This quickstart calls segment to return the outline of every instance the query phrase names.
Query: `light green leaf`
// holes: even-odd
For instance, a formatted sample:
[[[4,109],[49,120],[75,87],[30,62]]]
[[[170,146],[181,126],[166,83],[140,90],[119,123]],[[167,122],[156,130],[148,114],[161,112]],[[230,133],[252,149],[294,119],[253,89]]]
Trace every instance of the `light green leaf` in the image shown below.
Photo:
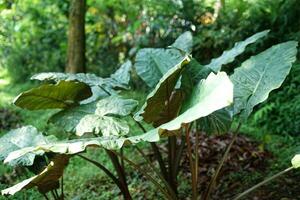
[[[129,132],[129,128],[127,124],[124,120],[118,119],[118,117],[125,116],[131,114],[138,104],[137,101],[130,99],[123,99],[118,96],[111,96],[100,100],[97,102],[93,102],[88,104],[82,105],[69,109],[61,111],[54,115],[50,118],[50,122],[62,127],[68,132],[74,132],[78,135],[81,136],[86,133],[92,133],[106,135],[125,135]]]
[[[171,46],[172,47],[174,47],[181,50],[185,52],[185,54],[188,54],[192,52],[193,42],[193,38],[191,32],[187,31],[185,32],[179,36]]]
[[[113,136],[105,137],[89,138],[77,139],[66,141],[56,142],[49,144],[43,145],[39,145],[25,148],[12,152],[8,155],[4,161],[4,163],[12,162],[15,160],[30,154],[42,155],[48,152],[52,152],[52,153],[72,155],[83,152],[89,147],[101,147],[106,149],[115,150],[119,150],[122,146],[132,144],[136,144],[140,142],[157,142],[160,138],[157,131],[155,132],[151,131],[137,136],[127,137],[129,138]]]
[[[221,70],[222,65],[224,65],[234,61],[235,57],[236,57],[245,51],[245,49],[248,45],[253,43],[257,41],[259,39],[267,35],[269,31],[270,30],[267,30],[257,33],[243,41],[235,43],[234,47],[231,49],[223,52],[223,53],[220,57],[213,59],[212,60],[206,67],[210,68],[215,72],[217,72]]]
[[[254,56],[242,63],[241,67],[235,69],[234,74],[230,77],[235,86],[234,91],[234,114],[240,113],[241,120],[246,120],[256,105],[264,101],[268,98],[269,93],[273,90],[280,87],[292,67],[292,63],[296,60],[297,46],[297,42],[291,41],[276,45],[255,56]]]
[[[119,119],[115,117],[100,116],[98,115],[93,114],[91,115],[85,115],[79,122],[76,126],[76,133],[79,137],[87,133],[93,133],[97,134],[101,133],[103,137],[104,136],[111,136],[109,135],[123,136],[129,133],[129,127],[126,122],[125,120]]]
[[[190,57],[186,56],[178,63],[166,73],[163,76],[152,92],[148,95],[145,103],[142,107],[139,112],[135,114],[135,119],[139,121],[143,120],[147,122],[148,123],[154,123],[157,119],[159,116],[157,115],[157,111],[163,110],[165,106],[165,102],[167,102],[170,98],[173,90],[178,80],[185,65],[190,62]]]
[[[114,150],[119,149],[124,145],[135,144],[142,142],[155,142],[159,141],[160,137],[164,135],[166,131],[174,131],[180,129],[183,124],[186,124],[198,119],[206,116],[217,110],[221,109],[231,104],[233,99],[233,86],[225,72],[220,72],[216,75],[212,72],[205,81],[204,79],[194,91],[194,98],[186,109],[186,111],[173,120],[143,134],[126,138],[124,137],[111,136],[107,137],[90,138],[80,139],[63,142],[57,142],[55,143],[26,148],[10,153],[4,162],[10,162],[29,153],[34,153],[39,155],[43,153],[48,152],[73,155],[85,151],[89,147],[101,147]]]
[[[135,67],[136,71],[139,76],[149,87],[153,88],[159,81],[166,72],[170,69],[176,65],[183,57],[179,52],[178,50],[172,49],[159,49],[149,48],[145,48],[140,50],[139,50],[136,56],[135,63]]]
[[[129,99],[124,99],[118,96],[110,96],[110,97],[100,100],[97,104],[96,114],[100,116],[109,115],[126,116],[132,113],[132,112],[136,107],[138,104],[139,103],[135,100]]]
[[[53,81],[58,82],[62,80],[67,81],[77,81],[85,83],[90,86],[102,85],[106,83],[105,82],[104,79],[93,74],[85,73],[79,73],[75,74],[69,73],[51,72],[43,72],[45,73],[40,73],[32,76],[31,78],[32,80],[47,81]]]
[[[198,127],[203,131],[207,133],[219,133],[217,134],[223,133],[229,130],[231,125],[232,119],[232,111],[228,111],[230,110],[226,108],[214,112],[211,114],[205,117],[201,118],[196,122]],[[194,59],[192,59],[190,63],[187,65],[185,70],[182,75],[182,79],[181,90],[184,92],[187,99],[192,98],[192,93],[194,86],[198,83],[203,79],[207,78],[208,75],[214,71],[206,66],[203,66],[200,64]]]
[[[233,85],[228,77],[225,72],[220,72],[217,74],[211,73],[206,79],[200,82],[193,90],[191,98],[188,99],[186,104],[183,105],[182,113],[177,117],[169,122],[164,124],[160,126],[156,129],[151,131],[153,132],[157,131],[161,136],[167,131],[174,131],[180,129],[182,125],[190,123],[200,118],[207,116],[216,111],[225,107],[229,106],[233,101]]]
[[[43,136],[35,127],[31,126],[24,126],[24,127],[12,130],[7,133],[0,138],[0,160],[3,161],[8,155],[10,153],[16,150],[21,149],[25,147],[35,146],[39,144],[45,144],[49,143],[48,139]],[[35,156],[34,154],[28,154],[25,156],[20,158],[9,164],[13,166],[18,165],[26,166],[30,166],[33,165],[34,160]]]
[[[63,109],[71,107],[78,105],[80,101],[86,99],[92,95],[92,93],[89,86],[84,83],[71,81],[60,81],[56,84],[45,84],[22,93],[14,99],[14,105],[31,110],[48,109],[53,109],[57,108],[59,109]]]
[[[37,186],[39,191],[42,193],[46,193],[52,190],[60,188],[59,187],[59,179],[63,174],[64,169],[67,165],[69,160],[69,156],[63,155],[57,155],[51,160],[49,164],[42,172],[37,175],[23,181],[9,188],[2,190],[1,193],[3,195],[13,195],[18,192],[24,189],[29,189],[33,187]]]
[[[300,154],[298,154],[294,156],[291,161],[293,168],[295,168],[295,169],[300,167]]]
[[[136,56],[135,61],[135,68],[137,73],[141,78],[149,87],[154,88],[159,81],[163,76],[169,70],[182,60],[186,55],[190,53],[193,45],[192,36],[190,32],[185,32],[177,38],[177,40],[171,45],[172,49],[154,48],[146,48],[139,50]]]
[[[123,88],[127,88],[130,80],[130,73],[132,68],[132,64],[130,60],[127,61],[121,65],[121,66],[115,73],[110,76],[112,81],[115,82],[111,84],[115,85],[114,88],[117,87]]]

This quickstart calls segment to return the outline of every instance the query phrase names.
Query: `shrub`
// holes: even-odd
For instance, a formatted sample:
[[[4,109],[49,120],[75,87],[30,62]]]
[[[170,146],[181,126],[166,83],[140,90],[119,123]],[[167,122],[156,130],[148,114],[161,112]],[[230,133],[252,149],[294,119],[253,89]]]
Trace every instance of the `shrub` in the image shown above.
[[[246,60],[229,76],[221,70],[223,65],[233,62],[238,55],[242,54],[247,46],[267,35],[269,31],[262,31],[248,38],[244,41],[236,43],[232,49],[225,51],[220,57],[213,59],[208,65],[202,65],[190,56],[193,44],[191,32],[186,32],[179,36],[169,48],[150,48],[142,49],[137,53],[135,67],[137,73],[147,85],[153,88],[140,110],[133,115],[138,102],[132,99],[126,99],[119,95],[118,89],[127,89],[130,78],[131,65],[129,61],[108,78],[102,78],[92,74],[43,73],[35,75],[32,79],[42,81],[41,85],[22,93],[14,100],[14,104],[27,110],[61,109],[49,118],[49,122],[64,128],[68,132],[73,133],[79,138],[61,141],[53,136],[46,136],[34,127],[28,126],[12,130],[3,136],[0,140],[0,159],[11,165],[21,165],[26,167],[36,175],[12,187],[2,190],[2,195],[12,195],[23,189],[27,189],[37,186],[38,190],[47,198],[47,193],[51,193],[54,199],[64,199],[64,193],[58,194],[57,189],[64,186],[60,180],[69,161],[74,156],[78,156],[102,170],[111,178],[118,187],[125,199],[133,199],[128,189],[127,179],[121,162],[126,162],[132,167],[144,175],[158,190],[166,199],[178,199],[178,176],[183,149],[187,149],[189,158],[191,177],[192,199],[198,199],[198,162],[199,132],[225,132],[230,129],[233,117],[239,122],[231,141],[206,191],[200,196],[204,200],[208,199],[214,188],[216,179],[232,145],[236,139],[240,126],[245,123],[252,112],[254,107],[266,100],[270,92],[280,86],[289,72],[296,58],[297,48],[297,42],[291,41],[278,44]],[[116,175],[107,169],[103,164],[85,157],[83,153],[90,147],[105,149],[116,171]],[[132,146],[145,160],[148,167],[146,171],[124,154],[123,148]],[[234,199],[239,199],[258,187],[280,175],[300,166],[299,154],[292,159],[292,166],[252,188],[239,195]],[[159,169],[155,166],[137,145],[142,142],[150,143],[154,153]],[[167,137],[167,162],[162,151],[158,148],[156,143],[162,140]],[[143,133],[132,134],[128,124],[129,120],[134,121]],[[151,130],[146,130],[142,123],[147,123]],[[194,147],[191,142],[191,136],[195,136]]]

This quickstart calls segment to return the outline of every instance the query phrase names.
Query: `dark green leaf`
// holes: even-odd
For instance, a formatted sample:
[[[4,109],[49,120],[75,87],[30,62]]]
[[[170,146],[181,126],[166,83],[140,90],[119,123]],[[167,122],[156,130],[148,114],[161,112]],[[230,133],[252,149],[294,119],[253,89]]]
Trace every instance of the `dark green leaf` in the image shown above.
[[[216,111],[209,115],[198,120],[197,122],[197,126],[199,126],[200,130],[201,130],[207,133],[213,134],[217,133],[218,134],[225,133],[230,130],[230,129],[232,122],[233,116],[233,112],[232,110],[227,108],[223,108],[223,109]]]
[[[22,93],[17,97],[15,98],[14,103],[17,106],[31,110],[48,109],[56,109],[54,108],[63,109],[71,107],[79,104],[79,102],[90,97],[92,93],[89,86],[84,83],[71,81],[60,81],[56,84],[45,84]]]
[[[147,96],[147,100],[138,113],[136,113],[135,118],[135,119],[139,121],[143,120],[147,122],[148,123],[153,123],[158,120],[159,116],[158,117],[157,112],[163,110],[165,106],[165,102],[167,102],[170,98],[173,90],[178,80],[185,65],[190,61],[190,57],[186,56],[178,63],[166,73],[163,76],[152,92]]]

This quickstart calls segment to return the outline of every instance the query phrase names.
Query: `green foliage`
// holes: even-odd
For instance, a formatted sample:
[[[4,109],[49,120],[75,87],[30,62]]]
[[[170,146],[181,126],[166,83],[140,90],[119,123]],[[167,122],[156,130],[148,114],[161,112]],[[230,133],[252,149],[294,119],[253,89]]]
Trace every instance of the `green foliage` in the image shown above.
[[[286,135],[286,134],[293,135],[298,135],[300,132],[300,107],[299,109],[300,101],[299,93],[300,75],[300,65],[295,63],[291,70],[291,73],[287,77],[283,84],[282,88],[271,93],[269,98],[266,103],[265,103],[258,108],[254,115],[251,119],[253,126],[263,127],[264,132],[277,134],[281,134]]]
[[[269,31],[270,30],[268,30],[257,33],[244,41],[235,43],[234,47],[231,49],[223,52],[223,53],[220,57],[213,59],[212,60],[206,67],[210,68],[211,69],[215,72],[217,72],[221,70],[222,65],[225,65],[234,61],[235,57],[236,57],[244,52],[248,44],[254,43],[259,39],[267,35]]]
[[[198,160],[192,157],[198,158],[198,142],[197,132],[192,125],[194,121],[207,123],[200,129],[205,132],[211,132],[212,127],[217,132],[225,131],[231,126],[232,114],[228,106],[232,105],[235,110],[236,118],[243,120],[249,116],[255,106],[265,100],[270,92],[279,87],[288,73],[296,57],[297,43],[292,41],[276,45],[257,55],[245,61],[231,76],[232,82],[225,72],[213,73],[213,69],[220,69],[222,65],[231,62],[237,55],[242,53],[249,42],[263,36],[268,32],[262,32],[241,43],[211,63],[218,62],[214,65],[202,66],[195,60],[190,64],[191,56],[184,50],[189,50],[192,39],[186,32],[175,41],[171,50],[181,56],[180,60],[176,56],[171,62],[169,53],[155,54],[155,62],[150,65],[150,70],[139,74],[148,73],[145,77],[151,77],[153,72],[152,68],[163,67],[166,71],[161,73],[158,81],[145,79],[146,82],[157,84],[147,97],[146,102],[135,116],[137,124],[144,133],[132,134],[126,122],[129,115],[134,119],[131,114],[137,105],[137,101],[130,99],[124,99],[117,95],[120,88],[127,89],[129,81],[128,76],[131,67],[127,64],[123,65],[116,73],[107,78],[98,77],[92,74],[73,74],[53,73],[40,74],[32,78],[43,81],[42,85],[23,93],[16,99],[15,104],[21,107],[32,109],[60,108],[61,110],[50,118],[53,123],[60,126],[65,126],[66,130],[81,136],[86,133],[102,134],[102,136],[94,138],[87,134],[84,138],[61,141],[43,142],[8,152],[4,162],[8,163],[32,155],[50,158],[50,162],[47,167],[43,164],[44,170],[38,170],[37,175],[3,191],[2,194],[13,194],[25,188],[37,187],[42,194],[58,189],[58,180],[62,175],[69,158],[74,155],[78,155],[101,169],[110,177],[119,188],[125,198],[131,198],[126,181],[124,170],[118,158],[118,156],[149,179],[166,198],[177,199],[177,179],[182,151],[186,144],[190,160],[190,168],[192,176],[192,198],[197,199]],[[161,171],[157,172],[141,149],[137,149],[158,177],[158,181],[150,175],[136,163],[116,151],[128,145],[134,145],[143,142],[151,142]],[[105,168],[102,164],[79,155],[91,147],[104,148],[109,156],[117,172],[117,176]],[[165,166],[162,153],[153,142],[159,142],[164,136],[168,136],[168,166]],[[99,87],[107,96],[99,96],[88,103],[82,101],[97,93],[92,87]],[[192,152],[190,137],[192,133],[196,134],[194,155]],[[155,126],[148,131],[140,124],[142,120]],[[187,79],[190,72],[196,72],[197,76],[188,83]],[[144,63],[152,63],[153,57],[145,54]],[[67,91],[62,89],[59,84],[71,85]],[[177,137],[184,133],[185,139],[178,142]],[[167,53],[168,49],[158,49],[158,51]],[[280,74],[272,70],[271,66],[280,71]],[[64,104],[52,104],[57,101]],[[42,102],[38,97],[44,97]],[[56,83],[43,83],[51,81]],[[169,63],[174,63],[171,68]],[[203,121],[198,121],[203,117]],[[38,101],[33,100],[37,97]]]
[[[36,186],[38,187],[39,192],[44,193],[46,193],[52,190],[60,188],[59,187],[59,179],[63,174],[64,169],[65,167],[68,163],[69,157],[64,155],[57,155],[52,159],[47,167],[41,172],[37,175],[23,181],[11,187],[1,191],[2,196],[3,195],[13,195],[17,192],[24,189],[29,189]]]
[[[92,95],[91,90],[86,84],[81,82],[67,81],[60,81],[56,84],[44,84],[37,88],[35,88],[20,94],[14,101],[14,104],[22,108],[25,108],[31,110],[48,109],[52,109],[56,108],[59,109],[71,107],[78,105],[80,101],[84,100]]]
[[[162,76],[168,72],[172,67],[185,58],[187,53],[190,53],[192,48],[193,44],[192,36],[190,32],[186,32],[181,35],[178,38],[171,46],[171,49],[155,48],[146,48],[139,50],[136,56],[135,63],[136,61],[135,68],[137,73],[143,80],[148,86],[152,88],[157,85]]]
[[[192,94],[190,98],[185,100],[182,109],[182,114],[179,115],[174,119],[156,128],[161,135],[165,135],[165,132],[171,131],[170,132],[179,130],[184,124],[188,124],[198,119],[209,115],[215,111],[223,108],[230,105],[233,101],[233,86],[231,82],[225,72],[221,72],[216,75],[212,73],[204,80],[200,82],[193,90]]]
[[[3,161],[9,154],[9,153],[26,147],[38,145],[36,144],[45,144],[49,142],[35,127],[31,126],[26,126],[21,128],[12,130],[10,131],[0,138],[0,160]],[[27,154],[27,155],[16,160],[12,162],[10,162],[10,165],[14,166],[18,165],[29,166],[33,165],[35,157],[35,155],[33,154]]]
[[[66,34],[67,22],[67,18],[64,13],[67,6],[65,2],[58,0],[34,1],[26,0],[24,1],[14,1],[6,6],[4,2],[0,2],[3,6],[0,11],[1,15],[0,19],[1,23],[0,30],[1,30],[0,43],[1,48],[0,52],[1,60],[1,66],[7,68],[10,76],[11,76],[13,81],[20,82],[27,78],[33,74],[44,71],[62,71],[65,65],[66,49],[66,45],[65,41],[67,40]]]
[[[236,86],[235,89],[235,100],[234,113],[237,114],[241,113],[241,119],[246,120],[252,111],[254,106],[264,101],[268,98],[269,92],[280,87],[292,67],[292,63],[296,61],[297,46],[297,42],[290,41],[282,44],[275,45],[267,50],[255,56],[254,56],[242,63],[241,67],[235,69],[234,73],[231,77],[231,79]]]
[[[173,90],[182,72],[184,67],[190,60],[189,56],[185,56],[184,58],[175,64],[175,66],[166,72],[160,79],[153,91],[148,94],[146,101],[138,113],[135,114],[135,119],[139,121],[145,120],[148,123],[155,123],[157,119],[157,110],[162,110],[165,106],[165,102],[170,98],[172,94],[172,90]],[[168,55],[167,57],[162,56],[162,58],[167,59]],[[151,74],[153,73],[148,72]]]
[[[117,118],[117,117],[129,115],[135,108],[137,105],[137,101],[129,99],[123,99],[117,96],[111,96],[92,103],[81,105],[76,107],[61,111],[57,113],[50,118],[50,121],[55,124],[62,127],[68,132],[74,132],[78,135],[81,136],[86,133],[92,133],[97,134],[102,133],[103,136],[107,136],[114,135],[119,136],[128,134],[129,128],[126,121]]]

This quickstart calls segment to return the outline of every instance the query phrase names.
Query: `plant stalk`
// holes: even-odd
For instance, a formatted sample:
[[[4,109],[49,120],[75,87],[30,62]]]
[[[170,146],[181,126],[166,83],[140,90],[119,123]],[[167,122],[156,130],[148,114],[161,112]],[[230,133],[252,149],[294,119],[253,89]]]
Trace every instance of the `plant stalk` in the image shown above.
[[[171,199],[177,199],[177,195],[176,194],[173,190],[173,189],[167,181],[162,175],[155,167],[152,162],[151,162],[143,151],[142,149],[141,149],[137,146],[134,147],[137,149],[137,150],[145,160],[147,163],[157,175],[167,188],[169,192],[172,196],[173,198]]]
[[[44,193],[42,194],[46,200],[49,200],[48,196]]]
[[[185,136],[182,136],[181,138],[181,142],[178,148],[175,159],[174,164],[174,175],[172,176],[177,176],[179,171],[179,167],[182,155],[185,145]]]
[[[78,154],[78,156],[87,161],[93,164],[99,168],[107,175],[111,178],[113,182],[117,185],[121,192],[124,197],[124,199],[125,199],[129,198],[127,196],[128,195],[125,188],[124,187],[121,182],[120,179],[119,179],[104,166],[100,163],[91,159],[88,158],[82,155]],[[126,193],[126,197],[125,196]]]
[[[225,162],[228,157],[230,151],[237,137],[239,129],[240,129],[241,125],[241,123],[239,123],[237,128],[236,129],[233,134],[233,137],[230,143],[226,149],[226,150],[222,158],[220,163],[219,164],[217,169],[211,180],[207,189],[204,194],[202,199],[205,200],[209,200],[210,193],[211,193],[214,188],[216,181],[223,166]]]
[[[120,164],[118,157],[115,154],[115,153],[109,150],[106,150],[106,151],[110,158],[117,173],[119,181],[122,187],[122,193],[124,197],[124,199],[129,200],[133,199],[132,198],[128,189],[128,185],[126,179],[125,172],[121,165]]]
[[[189,158],[190,165],[190,169],[192,178],[192,198],[193,200],[197,200],[197,184],[196,180],[195,167],[193,159],[192,149],[190,141],[190,135],[191,125],[186,125],[186,136],[187,150]]]
[[[199,160],[198,162],[199,158],[198,160],[199,156],[198,150],[199,144],[199,134],[197,130],[196,132],[195,147],[195,154],[194,152],[195,156],[195,169],[194,167],[195,172],[196,186],[197,188],[198,182],[198,164]]]
[[[257,184],[240,194],[233,199],[234,200],[238,200],[245,196],[251,192],[255,190],[265,184],[271,181],[288,172],[292,170],[293,169],[295,168],[292,167],[290,167],[272,176]]]
[[[174,170],[175,165],[175,161],[176,147],[177,147],[176,142],[176,136],[169,136],[168,139],[168,181],[174,191],[177,193],[177,182],[175,174],[175,168]]]
[[[155,144],[157,143],[151,142],[151,147],[153,151],[155,158],[159,164],[160,168],[162,174],[166,181],[167,179],[168,181],[167,170],[163,160],[161,152],[159,150],[158,146]],[[134,119],[132,113],[131,116],[133,120],[144,133],[146,133],[147,132],[145,128],[144,128],[142,124]]]
[[[124,160],[135,169],[140,172],[150,181],[164,194],[167,199],[172,199],[172,196],[159,184],[160,183],[156,181],[155,178],[154,178],[145,171],[138,165],[132,161],[127,158],[128,157],[123,156]],[[122,155],[117,152],[114,152],[114,154],[120,157],[122,157]]]
[[[61,199],[64,200],[64,178],[62,174],[61,181]]]

